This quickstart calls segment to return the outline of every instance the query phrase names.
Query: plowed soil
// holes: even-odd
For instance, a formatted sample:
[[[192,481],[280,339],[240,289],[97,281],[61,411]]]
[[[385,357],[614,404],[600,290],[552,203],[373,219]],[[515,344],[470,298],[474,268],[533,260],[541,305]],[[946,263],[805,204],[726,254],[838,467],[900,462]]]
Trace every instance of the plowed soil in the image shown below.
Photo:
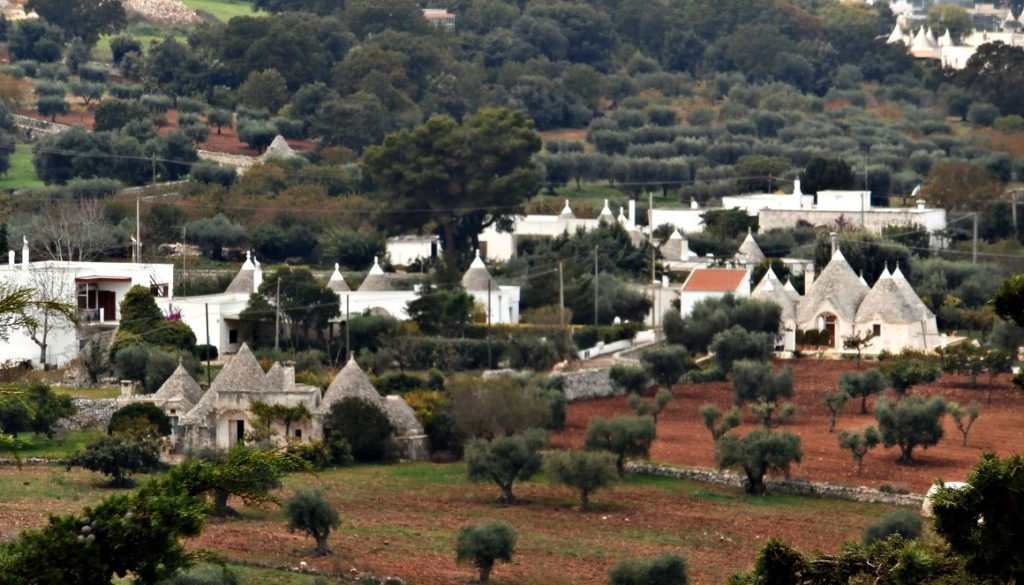
[[[935,383],[912,389],[911,394],[938,395],[966,406],[972,399],[981,404],[981,414],[970,430],[967,446],[962,445],[962,437],[948,415],[944,421],[945,436],[939,444],[926,450],[916,449],[912,464],[898,464],[899,449],[879,446],[865,457],[863,475],[857,475],[855,464],[848,451],[839,450],[836,434],[843,429],[859,430],[877,423],[873,416],[860,414],[860,398],[849,401],[838,419],[835,433],[828,433],[829,414],[824,404],[824,393],[836,389],[836,381],[842,372],[856,370],[856,365],[849,361],[796,360],[775,365],[793,365],[795,384],[793,402],[799,410],[792,422],[781,427],[801,436],[804,460],[791,470],[791,477],[878,488],[883,483],[906,486],[916,493],[924,493],[937,477],[949,481],[962,481],[985,450],[1007,455],[1019,450],[1024,441],[1024,395],[1012,391],[1007,375],[997,377],[992,387],[992,401],[987,403],[988,376],[979,376],[977,388],[972,388],[968,377],[945,374]],[[714,403],[724,410],[732,405],[732,389],[728,382],[700,384],[680,384],[673,389],[673,398],[659,418],[656,439],[651,452],[651,460],[688,466],[715,467],[712,438],[699,419],[698,408],[705,403]],[[623,397],[578,402],[570,405],[566,431],[555,438],[555,445],[562,446],[580,445],[588,422],[594,416],[612,417],[631,413]],[[738,432],[754,427],[753,417],[746,415],[746,422]],[[873,397],[868,399],[869,412],[874,401]],[[862,368],[873,367],[866,362]]]

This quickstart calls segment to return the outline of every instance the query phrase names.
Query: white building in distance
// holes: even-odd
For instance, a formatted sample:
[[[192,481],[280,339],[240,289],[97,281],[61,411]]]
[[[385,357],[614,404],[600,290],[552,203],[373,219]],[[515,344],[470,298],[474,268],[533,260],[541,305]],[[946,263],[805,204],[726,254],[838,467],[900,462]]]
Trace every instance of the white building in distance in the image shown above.
[[[147,288],[160,300],[173,296],[173,265],[165,264],[61,261],[50,260],[31,261],[28,240],[23,240],[20,262],[16,262],[16,254],[14,250],[8,252],[8,263],[0,266],[0,283],[7,289],[30,288],[35,290],[34,300],[60,301],[76,307],[80,324],[113,329],[120,323],[120,302],[129,289],[137,285]],[[72,322],[51,318],[47,320],[46,335],[46,364],[62,366],[78,356],[81,348],[80,331]],[[35,366],[40,366],[41,349],[27,330],[13,330],[6,341],[0,344],[0,361],[30,362]],[[37,329],[37,338],[42,339],[43,329]]]

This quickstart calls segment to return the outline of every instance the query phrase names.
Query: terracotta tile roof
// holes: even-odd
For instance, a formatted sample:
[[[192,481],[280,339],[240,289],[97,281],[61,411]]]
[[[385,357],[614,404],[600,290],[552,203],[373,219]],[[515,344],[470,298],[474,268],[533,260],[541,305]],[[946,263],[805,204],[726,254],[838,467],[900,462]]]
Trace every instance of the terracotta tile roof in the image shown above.
[[[693,271],[683,285],[683,290],[687,292],[735,292],[748,276],[748,270],[698,268]]]

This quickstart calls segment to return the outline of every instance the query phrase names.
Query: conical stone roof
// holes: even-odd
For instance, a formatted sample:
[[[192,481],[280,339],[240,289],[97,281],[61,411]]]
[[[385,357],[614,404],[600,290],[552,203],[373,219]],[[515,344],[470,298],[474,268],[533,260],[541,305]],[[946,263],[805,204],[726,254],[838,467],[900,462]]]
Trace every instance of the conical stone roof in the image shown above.
[[[350,292],[350,288],[345,281],[343,275],[341,274],[339,264],[335,262],[334,269],[327,283],[326,288],[335,292]]]
[[[360,286],[357,292],[375,292],[390,291],[394,290],[390,282],[379,264],[378,258],[375,257],[373,266]]]
[[[851,322],[855,320],[858,306],[870,289],[862,283],[838,248],[830,261],[800,301],[798,309],[798,322],[805,323],[815,318],[827,300],[842,319]]]
[[[892,274],[892,280],[897,284],[898,288],[903,295],[907,304],[913,308],[917,319],[930,319],[935,317],[934,313],[925,305],[897,265]]]
[[[569,205],[569,199],[565,199],[565,204],[563,208],[558,217],[561,219],[571,219],[575,218],[575,216],[571,209]]]
[[[283,159],[297,156],[284,137],[278,134],[267,148],[261,157],[263,160],[274,159]]]
[[[152,399],[164,402],[180,400],[186,403],[184,410],[189,410],[203,397],[203,390],[183,366],[179,359],[179,364],[171,375],[152,396]]]
[[[236,354],[224,367],[213,381],[207,394],[211,392],[230,391],[263,392],[266,388],[266,376],[247,344],[243,343],[241,347]]]
[[[784,288],[789,295],[796,300],[800,300],[801,296],[795,287],[792,283],[791,279],[787,279]]]
[[[599,214],[598,219],[601,221],[606,221],[610,223],[614,220],[614,216],[609,206],[607,198],[606,200],[605,198],[603,207]]]
[[[884,271],[875,284],[864,298],[857,312],[857,322],[867,322],[876,320],[891,324],[907,323],[916,322],[918,318],[914,309],[907,300],[906,296],[900,291],[899,287],[888,271]]]
[[[461,282],[463,289],[467,291],[499,291],[500,287],[490,274],[481,258],[478,250],[476,250],[476,257],[462,277]]]
[[[384,409],[384,399],[375,388],[353,357],[352,357],[334,378],[323,396],[322,408],[326,413],[333,404],[349,397],[361,398]]]
[[[246,259],[243,263],[239,271],[225,290],[226,293],[236,293],[251,294],[255,292],[255,267],[251,258],[251,253],[246,251]]]
[[[751,231],[748,227],[748,233],[743,241],[734,257],[739,262],[747,264],[756,264],[766,259],[766,257],[754,239]]]
[[[672,233],[660,249],[662,255],[666,260],[673,261],[687,260],[683,257],[683,248],[685,240],[678,229],[674,229]]]
[[[904,35],[897,22],[887,40],[887,44],[894,44],[898,42],[904,42]]]
[[[400,437],[407,436],[417,436],[425,434],[422,424],[416,417],[414,411],[402,397],[395,395],[388,395],[383,402],[384,409],[390,420],[397,430],[396,434]]]
[[[766,300],[776,303],[781,309],[781,319],[785,321],[790,321],[796,318],[796,303],[793,297],[786,291],[784,286],[770,268],[751,293],[752,298],[760,300]]]

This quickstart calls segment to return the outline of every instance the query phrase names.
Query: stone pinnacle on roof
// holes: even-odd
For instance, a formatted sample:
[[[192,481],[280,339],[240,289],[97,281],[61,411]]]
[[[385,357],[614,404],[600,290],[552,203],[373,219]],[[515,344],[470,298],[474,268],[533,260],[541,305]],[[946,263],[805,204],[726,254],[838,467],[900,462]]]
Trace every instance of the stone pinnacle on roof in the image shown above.
[[[950,33],[949,29],[946,29],[943,35],[938,39],[938,43],[940,47],[950,47],[954,46],[954,43]]]
[[[858,306],[869,290],[867,286],[861,283],[858,277],[837,247],[830,261],[808,290],[800,303],[798,321],[804,324],[816,318],[823,304],[827,301],[844,320],[851,321],[855,319]]]
[[[331,275],[326,286],[326,288],[335,292],[349,292],[350,288],[345,281],[343,275],[341,274],[339,264],[335,262],[334,266],[334,270]]]
[[[569,199],[565,199],[565,204],[563,208],[558,217],[562,219],[571,219],[575,218],[575,216],[571,209],[569,205]]]
[[[893,44],[904,41],[904,36],[902,31],[897,21],[893,29],[887,40],[887,44]]]
[[[479,253],[479,249],[477,249],[475,258],[463,276],[461,280],[462,287],[467,291],[498,291],[500,287],[490,274]]]
[[[669,239],[672,240],[682,240],[683,238],[682,234],[679,232],[678,228],[674,228],[672,233],[670,234]]]
[[[628,223],[628,219],[625,214],[623,206],[620,206],[620,210],[619,213],[617,217],[617,221],[621,224],[626,224]]]
[[[236,293],[251,294],[256,292],[255,279],[255,267],[252,261],[251,252],[247,250],[246,255],[246,259],[243,263],[239,271],[225,290],[226,293]]]
[[[863,270],[862,270],[859,275],[859,281],[866,286],[867,286],[867,282],[863,274]]]
[[[379,264],[379,259],[375,256],[373,265],[366,277],[360,286],[357,292],[373,292],[392,291],[393,287]]]
[[[801,188],[801,182],[799,177],[795,177],[794,182],[793,195],[803,195]]]
[[[614,217],[611,211],[608,203],[608,199],[604,199],[604,205],[599,214],[598,219],[605,220],[609,220]]]

